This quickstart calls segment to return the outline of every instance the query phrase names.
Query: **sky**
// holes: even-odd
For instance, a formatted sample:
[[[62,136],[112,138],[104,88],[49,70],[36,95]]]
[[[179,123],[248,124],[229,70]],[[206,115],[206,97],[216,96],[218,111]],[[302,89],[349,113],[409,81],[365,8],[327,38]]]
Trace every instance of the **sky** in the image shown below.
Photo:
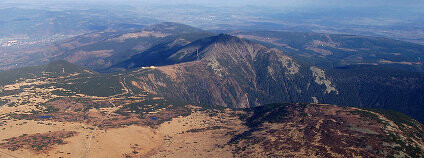
[[[365,7],[372,6],[414,6],[419,5],[423,6],[424,2],[421,0],[167,0],[166,3],[190,3],[205,4],[224,5],[228,5],[232,6],[237,5],[252,5],[273,6],[277,6],[282,7],[280,6],[299,7],[336,7],[359,6]],[[150,2],[155,0],[144,0]]]
[[[280,25],[290,25],[290,28],[300,26],[305,26],[309,30],[320,32],[326,32],[345,33],[338,30],[346,31],[346,27],[352,27],[350,33],[354,34],[358,33],[357,27],[363,30],[372,30],[368,32],[374,32],[375,29],[386,31],[381,28],[385,27],[388,31],[401,28],[401,31],[412,30],[412,35],[419,35],[418,39],[424,36],[424,30],[422,29],[424,24],[424,0],[7,0],[0,0],[0,8],[21,7],[28,9],[43,9],[55,11],[81,9],[106,10],[127,17],[125,14],[154,19],[160,21],[167,21],[178,22],[200,27],[206,27],[210,26],[210,20],[214,20],[216,25],[227,27],[225,26],[229,23],[238,26],[247,22],[258,23],[262,22],[267,23],[272,23],[273,28],[280,28]],[[400,31],[393,31],[390,37],[398,35]]]
[[[103,4],[104,3],[113,3],[122,4],[129,3],[142,5],[143,4],[196,4],[208,5],[221,6],[235,6],[252,5],[272,7],[313,7],[317,8],[324,7],[322,8],[341,7],[403,7],[420,8],[424,10],[424,0],[21,0],[17,1],[13,0],[11,1],[7,1],[5,2],[22,3],[22,4],[29,3],[41,3],[45,2],[52,3],[69,2],[73,3],[82,2],[87,2]]]

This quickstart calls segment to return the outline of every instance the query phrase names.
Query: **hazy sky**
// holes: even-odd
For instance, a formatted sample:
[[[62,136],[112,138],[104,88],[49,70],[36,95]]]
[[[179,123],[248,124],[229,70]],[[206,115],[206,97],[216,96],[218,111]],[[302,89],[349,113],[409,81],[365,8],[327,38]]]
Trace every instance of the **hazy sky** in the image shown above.
[[[226,5],[254,5],[277,6],[290,6],[299,7],[303,6],[324,7],[350,6],[410,6],[414,6],[419,5],[423,6],[424,2],[423,0],[167,0],[166,3],[192,3],[203,4]],[[159,2],[154,0],[144,0],[142,1],[155,2]],[[138,0],[133,0],[136,1]]]
[[[424,0],[21,0],[17,1],[11,0],[13,1],[6,1],[4,2],[23,3],[41,3],[46,2],[53,3],[57,3],[66,1],[74,3],[77,2],[95,2],[101,4],[107,2],[122,4],[130,3],[137,4],[141,5],[145,3],[166,4],[202,4],[209,5],[232,6],[255,5],[261,6],[278,7],[314,7],[318,8],[323,7],[325,8],[330,7],[349,7],[353,6],[358,7],[405,7],[421,8],[420,7],[424,10]]]

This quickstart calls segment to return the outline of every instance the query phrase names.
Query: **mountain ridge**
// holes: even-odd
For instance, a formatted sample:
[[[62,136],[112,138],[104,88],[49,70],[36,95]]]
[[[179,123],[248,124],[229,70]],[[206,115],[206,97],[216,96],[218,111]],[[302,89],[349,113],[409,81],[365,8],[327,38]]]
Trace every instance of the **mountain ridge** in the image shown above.
[[[218,102],[211,103],[225,106],[229,103],[233,106],[244,107],[259,106],[254,100],[249,102],[249,97],[247,91],[254,93],[260,86],[256,80],[259,77],[255,74],[262,73],[257,64],[270,64],[266,69],[264,76],[260,79],[262,83],[269,79],[273,80],[273,83],[277,84],[276,78],[295,76],[299,71],[298,65],[289,57],[277,50],[272,50],[260,45],[228,35],[221,35],[210,38],[214,40],[205,40],[211,42],[202,49],[197,52],[202,56],[200,60],[196,60],[179,64],[160,67],[154,69],[155,73],[160,73],[170,77],[163,77],[168,82],[161,82],[158,84],[168,83],[165,87],[169,86],[176,88],[175,92],[182,91],[176,89],[185,89],[185,91],[194,90],[196,85],[208,84],[211,88],[202,87],[204,92],[199,95],[208,94],[214,95],[205,98],[215,98]],[[155,93],[163,94],[168,97],[173,96],[168,92],[174,92],[174,90],[166,90],[161,91],[157,86],[149,86],[145,85]],[[141,82],[154,84],[155,77],[148,77],[150,78],[141,77]],[[191,88],[177,86],[181,84],[188,83],[190,79],[191,84]],[[193,98],[192,94],[177,94],[184,98]],[[185,56],[192,56],[196,52],[194,48]],[[271,70],[274,74],[274,80],[271,76],[267,76]],[[261,93],[270,88],[266,85],[262,85],[264,89]],[[296,84],[291,84],[292,89],[296,87]],[[293,82],[292,79],[288,79],[287,82]],[[231,88],[223,88],[228,85]],[[261,95],[269,94],[266,92]],[[179,84],[170,84],[175,82]],[[197,100],[201,102],[199,97]],[[226,98],[228,102],[225,102]]]

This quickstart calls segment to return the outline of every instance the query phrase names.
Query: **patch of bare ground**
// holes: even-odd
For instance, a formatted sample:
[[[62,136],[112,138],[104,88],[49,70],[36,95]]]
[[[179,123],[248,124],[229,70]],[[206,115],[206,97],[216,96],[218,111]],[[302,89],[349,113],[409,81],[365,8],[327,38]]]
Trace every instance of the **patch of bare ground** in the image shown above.
[[[95,131],[94,136],[91,141],[91,147],[89,151],[85,157],[128,157],[128,155],[132,155],[134,157],[140,157],[150,153],[161,145],[163,140],[161,135],[160,135],[153,129],[149,127],[143,126],[133,126],[135,125],[126,127]]]
[[[8,148],[0,149],[0,157],[41,157],[121,157],[125,157],[125,154],[132,153],[136,150],[138,156],[147,154],[161,145],[163,140],[163,136],[159,134],[156,130],[148,126],[140,125],[129,125],[124,127],[118,126],[111,128],[98,129],[93,126],[82,123],[64,122],[60,122],[49,120],[38,121],[30,120],[22,120],[7,118],[3,118],[0,134],[0,140],[6,140],[1,143],[6,147],[10,147],[6,145],[15,145],[9,150]],[[55,133],[59,133],[65,131],[74,131],[79,133],[72,137],[66,139],[66,143],[61,143],[59,140],[47,138],[43,134]],[[35,138],[34,142],[28,142],[26,138],[22,141],[18,141],[21,135],[26,136],[30,136],[35,135],[44,139],[48,139],[45,141],[41,141]],[[38,142],[43,144],[38,144],[43,148],[38,150],[40,152],[35,152],[30,148],[25,148],[28,146],[33,147],[31,146]],[[44,145],[51,145],[46,142],[58,142],[53,148],[44,148]],[[36,134],[38,133],[43,133],[42,135]]]
[[[418,65],[422,63],[419,62],[415,62],[401,61],[395,62],[397,61],[392,61],[381,59],[379,62],[379,63],[384,64],[397,64],[412,65]]]
[[[124,34],[121,36],[117,38],[113,39],[114,40],[118,41],[123,42],[128,39],[134,38],[147,37],[165,37],[169,35],[160,32],[148,31],[140,31],[142,32],[130,33]]]
[[[125,157],[125,154],[133,152],[136,145],[139,155],[144,155],[150,152],[160,146],[163,139],[154,129],[144,126],[130,126],[126,127],[100,130],[88,125],[45,121],[25,121],[26,123],[18,120],[16,121],[10,120],[7,125],[7,129],[0,131],[0,139],[5,140],[0,143],[0,157],[16,157],[23,158],[46,157],[62,157],[66,158],[81,157]],[[65,133],[72,130],[79,134],[74,135],[63,140],[59,140],[60,137],[64,138],[70,136]],[[90,142],[90,134],[94,134]],[[86,153],[88,146],[91,149]],[[34,140],[32,141],[25,141],[27,140]]]
[[[245,131],[247,127],[243,125],[241,120],[235,115],[235,111],[228,110],[226,111],[203,110],[201,111],[194,111],[190,116],[175,118],[170,121],[163,123],[158,129],[158,133],[164,136],[162,146],[150,155],[145,156],[158,157],[233,157],[232,150],[234,149],[228,143],[232,137]]]
[[[32,147],[31,141],[19,142],[25,147],[12,151],[7,148],[0,148],[0,157],[17,157],[22,158],[45,157],[75,157],[76,154],[77,156],[80,149],[82,151],[86,141],[87,140],[86,135],[90,132],[93,127],[88,125],[78,123],[64,122],[57,122],[49,120],[45,121],[21,120],[14,119],[8,118],[2,118],[3,125],[0,130],[0,143],[9,143],[5,140],[9,140],[13,138],[22,138],[19,136],[29,136],[46,135],[50,137],[50,133],[61,133],[67,131],[71,131],[79,134],[74,133],[73,137],[70,137],[62,140],[67,144],[61,143],[63,144],[58,143],[51,148],[44,148],[38,152],[35,152],[31,149],[26,147]]]

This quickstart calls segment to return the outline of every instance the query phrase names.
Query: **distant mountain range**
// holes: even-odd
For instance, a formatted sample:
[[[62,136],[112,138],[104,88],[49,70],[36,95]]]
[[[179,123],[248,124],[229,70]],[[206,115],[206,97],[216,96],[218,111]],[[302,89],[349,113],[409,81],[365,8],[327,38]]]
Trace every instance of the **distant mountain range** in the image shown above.
[[[424,46],[418,44],[384,38],[337,34],[307,33],[297,32],[257,31],[259,32],[234,32],[233,35],[258,42],[270,47],[274,47],[282,50],[291,55],[311,63],[334,68],[335,67],[342,67],[354,65],[373,65],[415,71],[423,71]]]
[[[405,113],[420,121],[424,120],[421,114],[424,110],[424,79],[423,68],[420,57],[424,57],[424,46],[400,41],[378,38],[344,35],[335,35],[311,33],[269,32],[236,32],[232,35],[224,34],[218,35],[186,25],[175,23],[164,23],[147,27],[139,31],[123,32],[102,32],[92,33],[77,37],[52,47],[50,52],[46,52],[42,60],[64,60],[100,72],[111,72],[128,74],[127,82],[132,84],[132,88],[142,90],[168,98],[180,99],[191,103],[202,104],[211,104],[232,107],[253,107],[276,102],[313,102],[362,107],[367,107],[391,109]]]

